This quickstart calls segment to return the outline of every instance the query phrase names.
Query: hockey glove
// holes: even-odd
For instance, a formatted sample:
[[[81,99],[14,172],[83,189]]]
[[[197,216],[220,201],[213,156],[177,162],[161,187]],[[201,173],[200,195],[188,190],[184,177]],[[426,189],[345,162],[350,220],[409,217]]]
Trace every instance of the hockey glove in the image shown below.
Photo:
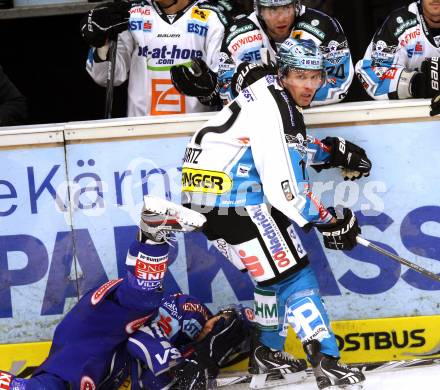
[[[421,67],[421,72],[416,74],[411,81],[411,90],[413,98],[431,98],[436,96],[440,93],[439,82],[439,66],[440,64],[439,57],[434,57],[430,58],[427,58],[422,62]]]
[[[432,98],[430,108],[430,116],[432,116],[439,115],[440,113],[440,94]]]
[[[248,336],[250,327],[243,317],[241,313],[233,309],[222,310],[216,315],[220,317],[214,325],[211,331],[200,341],[195,346],[197,354],[206,362],[210,361],[217,366],[219,366],[226,362],[232,354],[236,352],[240,345]]]
[[[365,150],[354,144],[340,137],[327,137],[321,141],[322,143],[331,149],[331,156],[329,161],[323,164],[311,166],[319,173],[322,169],[328,169],[334,167],[338,167],[342,168],[342,174],[345,180],[353,180],[369,176],[372,165],[365,152]]]
[[[214,371],[209,370],[201,359],[193,358],[192,357],[186,359],[180,364],[171,370],[171,374],[177,379],[171,387],[172,390],[206,390],[210,378],[214,378],[218,375],[218,370]]]
[[[357,244],[356,238],[361,232],[356,218],[350,209],[344,207],[343,212],[343,219],[337,219],[335,223],[317,224],[315,225],[318,230],[323,236],[324,246],[329,249],[338,250],[352,250]],[[329,208],[330,214],[335,215],[335,212],[333,208]]]
[[[104,3],[91,10],[81,19],[80,26],[81,34],[87,43],[91,46],[99,48],[105,45],[108,40],[116,40],[118,34],[128,29],[128,21],[130,16],[129,11],[131,7],[129,2],[122,1],[120,2],[112,2]]]
[[[231,87],[233,92],[236,96],[245,88],[262,78],[269,75],[276,75],[276,71],[274,67],[270,64],[266,65],[261,65],[254,63],[242,62],[238,67],[231,81]]]
[[[172,66],[171,71],[170,69],[172,83],[178,92],[184,95],[198,97],[208,97],[217,91],[218,93],[217,77],[216,73],[212,71],[202,59],[196,58],[197,59],[192,59],[190,67],[183,65]]]

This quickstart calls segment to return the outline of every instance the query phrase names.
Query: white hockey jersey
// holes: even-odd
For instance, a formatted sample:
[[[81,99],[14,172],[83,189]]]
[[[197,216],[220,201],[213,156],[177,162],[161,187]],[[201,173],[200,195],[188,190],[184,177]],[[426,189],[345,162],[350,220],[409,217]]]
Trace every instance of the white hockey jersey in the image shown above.
[[[420,71],[421,64],[425,58],[440,56],[440,31],[435,32],[427,27],[422,15],[422,7],[420,2],[412,2],[409,6],[400,8],[392,12],[375,34],[372,41],[368,47],[364,56],[356,65],[356,73],[366,92],[373,98],[377,100],[411,98],[408,86],[411,72]]]
[[[174,65],[189,64],[192,58],[202,58],[213,71],[217,71],[218,61],[218,56],[224,32],[224,26],[227,22],[226,18],[211,4],[200,1],[190,1],[189,5],[183,10],[174,15],[167,15],[163,13],[156,3],[139,5],[135,5],[130,9],[129,30],[119,34],[117,49],[114,84],[119,85],[128,79],[128,116],[161,115],[190,113],[208,111],[212,108],[199,103],[198,98],[180,95],[172,84],[170,76],[170,68]],[[100,85],[105,86],[107,77],[108,61],[102,62],[95,62],[92,48],[88,58],[86,68],[91,77]]]
[[[315,106],[340,102],[345,98],[354,76],[354,69],[346,37],[342,28],[337,20],[317,10],[302,6],[300,14],[296,16],[294,25],[290,36],[299,39],[310,39],[322,50],[324,58],[324,64],[327,74],[327,83],[317,91],[310,106]],[[272,40],[266,32],[255,12],[253,12],[246,18],[236,20],[234,24],[228,27],[225,32],[225,36],[222,45],[222,52],[231,57],[236,65],[244,61],[255,62],[261,62],[260,49],[267,47],[271,60],[275,62],[275,56],[280,44]]]
[[[201,129],[195,133],[187,147],[183,161],[182,178],[183,203],[189,203],[217,207],[236,207],[263,204],[266,198],[268,202],[300,226],[313,222],[320,223],[329,221],[331,215],[312,194],[306,167],[308,163],[327,161],[330,157],[328,150],[319,141],[307,136],[302,114],[290,95],[280,86],[277,78],[273,76],[266,76],[242,91],[235,100],[225,107]]]

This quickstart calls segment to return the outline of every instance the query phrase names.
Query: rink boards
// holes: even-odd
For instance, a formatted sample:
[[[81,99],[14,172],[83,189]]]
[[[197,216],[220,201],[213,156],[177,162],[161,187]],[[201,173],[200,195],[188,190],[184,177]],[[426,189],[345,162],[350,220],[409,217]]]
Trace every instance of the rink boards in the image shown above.
[[[421,316],[417,317],[410,317],[341,321],[333,321],[332,326],[337,338],[342,360],[347,363],[353,363],[374,362],[396,360],[408,360],[440,356],[440,316]],[[35,368],[45,359],[50,348],[50,342],[37,342],[0,345],[0,367],[25,377],[31,374]],[[286,344],[286,350],[295,356],[305,358],[301,345],[290,328]],[[231,367],[226,370],[237,370],[246,368],[246,361]]]
[[[9,344],[6,355],[0,348],[0,359],[9,359],[0,369],[11,365],[11,361],[30,360],[32,356],[17,354],[15,344],[50,340],[55,326],[81,295],[95,286],[123,275],[126,251],[135,233],[144,194],[151,193],[179,202],[181,158],[190,134],[205,123],[211,114],[153,118],[137,118],[4,129],[0,132],[0,344]],[[343,182],[335,169],[318,175],[311,172],[315,195],[320,195],[326,205],[339,204],[350,207],[356,212],[366,238],[436,273],[440,273],[440,204],[438,136],[439,121],[428,117],[428,101],[350,103],[313,109],[306,111],[306,121],[315,137],[342,136],[364,148],[373,162],[372,175],[358,182]],[[340,341],[343,353],[349,361],[377,360],[376,353],[393,354],[406,351],[426,354],[440,342],[430,330],[419,332],[427,318],[438,326],[440,285],[366,248],[359,248],[347,253],[329,252],[322,247],[321,239],[314,230],[307,234],[297,231],[311,258],[330,317],[341,322]],[[170,266],[165,288],[171,292],[180,291],[196,295],[214,311],[220,306],[238,301],[251,306],[253,285],[248,276],[237,272],[201,234],[180,235],[170,254]],[[36,365],[43,358],[48,344],[35,344],[30,349],[35,353]],[[402,320],[379,319],[412,317],[393,333],[394,325]],[[289,335],[288,344],[293,350],[293,338]]]

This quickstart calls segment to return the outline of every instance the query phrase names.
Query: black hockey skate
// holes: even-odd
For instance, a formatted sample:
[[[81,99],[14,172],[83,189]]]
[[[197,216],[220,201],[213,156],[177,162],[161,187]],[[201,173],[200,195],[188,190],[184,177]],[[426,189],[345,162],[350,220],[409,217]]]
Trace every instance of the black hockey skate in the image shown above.
[[[267,379],[270,379],[270,387],[300,382],[307,378],[306,370],[307,366],[306,360],[301,359],[296,359],[291,355],[283,351],[274,350],[256,341],[255,348],[251,348],[248,371],[253,376],[250,385],[250,389],[268,388]]]
[[[362,382],[365,381],[365,377],[362,372],[355,368],[350,368],[338,361],[338,358],[336,358],[320,353],[320,343],[316,340],[312,340],[304,345],[304,349],[308,357],[313,369],[317,384],[319,389],[334,388],[361,389],[363,388]]]

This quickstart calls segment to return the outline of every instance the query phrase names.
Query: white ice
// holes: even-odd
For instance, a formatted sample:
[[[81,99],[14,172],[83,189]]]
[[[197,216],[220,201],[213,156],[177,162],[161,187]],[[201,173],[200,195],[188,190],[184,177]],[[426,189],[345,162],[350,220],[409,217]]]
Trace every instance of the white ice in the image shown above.
[[[405,369],[373,373],[374,372],[366,373],[366,381],[363,386],[363,390],[440,390],[440,365],[433,365],[431,366],[423,367],[403,368]],[[300,384],[296,384],[274,387],[273,390],[316,390],[318,389],[313,378],[309,378],[307,381]],[[243,385],[228,386],[229,390],[240,390],[249,389],[249,385]]]

